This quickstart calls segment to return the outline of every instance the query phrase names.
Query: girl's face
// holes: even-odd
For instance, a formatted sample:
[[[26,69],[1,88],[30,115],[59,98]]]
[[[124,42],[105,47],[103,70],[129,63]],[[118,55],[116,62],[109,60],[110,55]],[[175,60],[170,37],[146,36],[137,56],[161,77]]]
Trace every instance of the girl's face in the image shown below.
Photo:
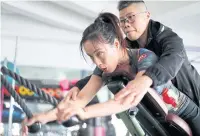
[[[118,40],[115,40],[113,45],[108,44],[99,42],[93,42],[89,40],[88,40],[84,42],[83,46],[86,53],[92,60],[97,66],[99,68],[104,72],[106,73],[110,73],[114,71],[116,68],[119,62],[120,56],[119,52],[120,46]]]

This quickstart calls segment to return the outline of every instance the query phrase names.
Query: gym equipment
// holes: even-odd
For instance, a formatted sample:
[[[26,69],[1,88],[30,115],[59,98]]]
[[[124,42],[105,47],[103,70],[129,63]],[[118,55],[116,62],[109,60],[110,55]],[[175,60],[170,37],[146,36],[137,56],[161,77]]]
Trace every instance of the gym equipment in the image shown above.
[[[107,121],[106,117],[98,117],[96,118],[91,118],[84,121],[84,124],[80,124],[80,129],[79,129],[76,131],[74,131],[75,134],[73,135],[78,136],[116,136],[115,132],[114,127],[113,125],[111,129],[111,123]]]
[[[58,106],[57,105],[59,101],[53,97],[52,97],[48,94],[47,94],[43,91],[38,88],[33,84],[31,84],[28,80],[23,78],[14,72],[13,72],[5,67],[3,65],[1,68],[1,72],[6,75],[8,75],[10,76],[14,79],[20,84],[27,88],[28,88],[36,93],[42,99],[48,102],[54,106]],[[29,110],[24,102],[16,92],[10,85],[6,80],[2,74],[1,77],[1,84],[6,88],[16,101],[22,108],[25,113],[29,119],[30,118],[33,116],[30,110]],[[79,124],[81,122],[79,118],[77,116],[73,116],[67,121],[62,124],[67,127],[68,127],[72,125]],[[34,133],[39,131],[41,127],[41,124],[38,122],[29,127],[29,132]]]
[[[25,116],[22,111],[18,110],[14,110],[13,113],[12,117],[13,115],[13,122],[21,122],[25,117]],[[9,109],[4,109],[3,112],[3,116],[2,114],[3,120],[2,121],[4,122],[8,122],[9,113]]]
[[[11,135],[12,133],[12,127],[13,117],[12,119],[13,115],[12,117],[13,113],[13,110],[14,112],[13,106],[15,103],[14,99],[12,98],[14,97],[10,97],[10,104],[9,113],[8,128],[8,135]],[[16,41],[15,56],[14,57],[13,68],[13,72],[15,72],[17,68],[16,69],[16,64],[17,50],[17,41]],[[12,88],[15,88],[15,84],[16,84],[15,80],[11,79]],[[6,58],[5,58],[4,62],[4,66],[6,66],[8,62]]]
[[[14,60],[13,58],[13,63],[8,61],[6,57],[2,63],[1,61],[1,65],[6,67],[12,71],[18,73],[19,75],[19,71],[16,66],[17,51],[18,47],[18,37],[16,37],[15,51]],[[12,131],[11,133],[12,123],[12,119],[13,107],[14,103],[15,103],[13,98],[11,96],[10,98],[10,107],[9,112],[10,110],[9,114],[8,129],[8,134],[6,135],[11,135]],[[16,80],[14,80],[10,77],[7,76],[6,78],[11,85],[12,83],[12,88],[14,88],[16,84],[15,81]],[[0,116],[1,114],[3,113],[0,113]],[[0,105],[2,107],[1,105],[3,104]],[[0,111],[1,112],[3,111]]]
[[[5,87],[1,87],[1,91],[3,92],[4,96],[10,96],[9,92],[7,91]],[[3,97],[3,96],[2,95],[2,97]],[[3,100],[3,99],[2,98],[2,100]]]
[[[33,96],[34,94],[34,92],[28,89],[27,92],[28,97],[29,96]]]
[[[49,95],[53,97],[55,97],[55,91],[54,90],[49,88],[50,89],[47,89]]]
[[[2,86],[1,85],[1,89],[0,98],[1,98],[0,103],[0,120],[1,122],[3,108],[3,104],[4,96],[10,96],[10,95],[6,89]],[[1,66],[4,66],[8,68],[9,70],[14,71],[18,74],[19,74],[19,69],[15,67],[15,64],[13,64],[13,63],[9,61],[5,58],[4,61],[1,61]],[[11,77],[7,76],[6,75],[6,79],[9,83],[15,85],[13,84],[18,84],[13,82],[12,83],[13,79]],[[10,119],[9,124],[13,123],[12,122],[12,119],[10,114]],[[14,63],[15,63],[16,57],[16,51],[15,49],[15,54]],[[13,103],[14,103],[12,98],[10,100],[12,101],[10,101],[12,106]],[[11,129],[11,125],[9,125],[9,129]],[[17,46],[16,44],[16,48],[17,50]],[[11,105],[11,109],[10,109],[11,111],[12,107]]]
[[[62,98],[62,93],[60,89],[55,89],[55,98],[60,99]]]
[[[104,127],[102,126],[101,119],[102,118],[98,117],[93,120],[95,120],[94,125],[95,126],[94,131],[94,135],[97,136],[106,136],[106,131]]]
[[[3,66],[8,67],[6,68],[14,72],[14,67],[15,67],[13,63],[7,60],[5,60],[3,61],[1,61],[1,66]],[[5,76],[7,81],[11,84],[12,84],[12,80],[13,78],[9,76]],[[20,73],[18,68],[16,68],[15,74],[16,72],[19,76]],[[5,63],[4,61],[5,61],[7,62]],[[16,84],[17,86],[17,83]]]
[[[73,86],[80,80],[76,79],[74,79],[70,81],[71,86]]]
[[[55,106],[58,104],[58,101],[54,98],[47,94],[45,94],[45,92],[41,90],[34,85],[29,82],[28,80],[24,79],[20,76],[15,73],[14,73],[10,71],[4,67],[1,68],[2,73],[6,74],[12,77],[20,83],[18,84],[20,84],[32,90],[41,98],[42,98],[50,103]],[[82,125],[83,123],[77,116],[73,116],[72,118],[67,121],[62,123],[64,126],[69,127],[77,125]],[[105,135],[105,128],[104,128],[101,126],[97,126],[96,130],[93,126],[94,130],[95,129],[96,134],[102,134],[101,136]],[[27,107],[26,106],[20,99],[19,101],[17,101],[21,107],[23,107],[24,112],[28,115],[29,115],[28,118],[32,115],[29,114],[31,114],[29,110],[25,108]],[[33,124],[35,125],[29,128],[29,132],[34,132],[39,131],[40,127],[40,124]],[[3,78],[0,79],[3,81],[2,84],[3,85],[8,89],[9,88],[6,83]],[[12,93],[16,93],[15,91],[11,90]],[[18,97],[14,97],[15,99],[19,99]],[[100,123],[96,121],[96,124],[98,124]],[[11,94],[11,95],[15,96],[12,94]],[[3,77],[2,75],[1,77]],[[25,105],[25,107],[23,106]],[[91,136],[93,136],[92,134]]]
[[[69,80],[65,79],[66,80],[61,80],[59,83],[59,87],[60,85],[61,90],[69,90],[70,86]]]
[[[134,136],[166,136],[172,136],[176,135],[187,136],[192,136],[192,133],[190,128],[186,122],[176,115],[172,114],[173,113],[168,113],[168,109],[163,101],[156,92],[152,89],[153,90],[149,90],[140,103],[135,107],[133,107],[128,110],[121,113],[117,114],[117,117],[122,119],[130,133]],[[105,74],[103,75],[103,79],[107,85],[108,89],[114,94],[115,94],[126,86],[126,85],[131,79],[127,73],[123,72],[117,72],[119,73]]]
[[[27,94],[27,89],[25,87],[21,86],[19,88],[19,94],[22,96],[26,96]]]
[[[4,90],[3,90],[3,87],[0,85],[0,89],[2,90],[0,91],[0,123],[2,122],[3,101],[4,101]],[[1,130],[1,126],[0,126],[0,130]],[[3,130],[2,130],[2,133],[3,133]],[[1,131],[0,131],[0,134],[1,134]],[[1,125],[1,124],[0,124]]]
[[[75,84],[80,80],[76,79],[72,79],[74,80],[70,80],[69,89],[70,91],[71,88],[75,86]]]
[[[18,94],[19,94],[19,86],[15,86],[15,89]]]
[[[33,115],[26,105],[25,103],[16,92],[12,87],[6,80],[4,77],[4,76],[1,75],[1,84],[8,90],[11,95],[15,100],[21,107],[27,116],[29,118],[33,117]],[[41,127],[41,124],[40,123],[37,123],[33,124],[33,125],[29,127],[29,132],[34,133],[39,131]]]

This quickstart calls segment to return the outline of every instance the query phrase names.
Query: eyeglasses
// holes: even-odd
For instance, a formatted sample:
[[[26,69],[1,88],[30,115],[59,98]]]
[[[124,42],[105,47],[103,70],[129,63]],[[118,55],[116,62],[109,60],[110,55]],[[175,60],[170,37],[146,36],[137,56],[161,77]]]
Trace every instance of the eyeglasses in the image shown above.
[[[134,14],[128,13],[130,14],[126,15],[127,16],[123,19],[120,19],[120,25],[123,26],[124,26],[126,22],[131,23],[135,22],[135,19],[136,15],[143,14],[141,13],[145,13],[148,11],[143,11],[145,12],[141,12]]]

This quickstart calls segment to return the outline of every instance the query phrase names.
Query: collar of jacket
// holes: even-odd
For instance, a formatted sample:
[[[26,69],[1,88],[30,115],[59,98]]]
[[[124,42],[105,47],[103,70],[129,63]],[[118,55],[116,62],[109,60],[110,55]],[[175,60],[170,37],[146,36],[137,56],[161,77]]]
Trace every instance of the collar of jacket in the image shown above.
[[[151,40],[161,33],[163,31],[164,25],[163,25],[160,23],[152,20],[152,19],[149,21],[148,28],[147,43],[146,47],[147,45],[148,47],[148,45],[151,41]],[[125,40],[126,39],[128,46],[128,47],[133,48],[140,48],[139,44],[138,44],[137,40],[133,41],[129,40],[126,36]]]

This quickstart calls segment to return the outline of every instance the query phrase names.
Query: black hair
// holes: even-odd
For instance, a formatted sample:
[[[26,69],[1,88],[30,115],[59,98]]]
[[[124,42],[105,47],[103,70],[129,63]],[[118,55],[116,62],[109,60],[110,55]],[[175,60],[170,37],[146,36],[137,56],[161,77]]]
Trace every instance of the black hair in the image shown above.
[[[137,3],[135,4],[139,3],[143,3],[147,11],[147,8],[144,1],[142,0],[131,0],[127,1],[121,0],[118,2],[118,7],[117,7],[119,11],[127,7],[132,4],[134,4]]]
[[[83,49],[83,45],[85,41],[89,40],[95,43],[101,43],[114,44],[114,40],[117,38],[119,41],[122,47],[125,48],[125,43],[123,39],[123,35],[119,25],[119,21],[118,17],[111,13],[105,12],[104,13],[100,13],[98,17],[95,19],[94,23],[93,23],[86,28],[83,33],[81,42],[80,43],[80,48],[83,58],[84,56]]]

